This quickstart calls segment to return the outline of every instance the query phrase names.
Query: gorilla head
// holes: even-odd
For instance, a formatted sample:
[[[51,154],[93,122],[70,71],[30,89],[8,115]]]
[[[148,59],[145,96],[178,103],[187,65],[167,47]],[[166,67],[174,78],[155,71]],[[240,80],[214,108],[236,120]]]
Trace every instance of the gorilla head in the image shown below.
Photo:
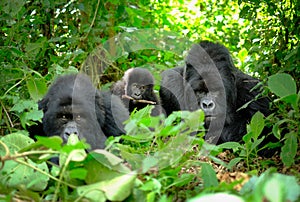
[[[156,98],[155,95],[153,91],[154,83],[154,79],[152,75],[148,70],[141,68],[134,68],[127,70],[124,75],[123,79],[126,83],[125,90],[125,94],[137,100],[147,100],[151,101],[154,100],[155,102]]]
[[[240,141],[246,133],[246,125],[250,120],[252,116],[255,112],[260,111],[266,115],[269,115],[269,101],[267,98],[255,99],[257,95],[261,93],[260,89],[252,90],[260,81],[247,75],[234,67],[229,51],[222,45],[206,41],[204,41],[199,44],[195,44],[188,53],[185,66],[167,70],[162,73],[162,79],[160,93],[162,107],[164,108],[168,115],[174,111],[183,110],[188,110],[193,111],[200,108],[205,112],[206,117],[205,124],[208,129],[206,136],[207,140],[213,143],[220,143],[230,141]],[[252,100],[254,100],[244,108],[239,110],[243,105]]]
[[[195,104],[194,108],[197,109],[201,108],[205,112],[206,118],[206,124],[208,127],[212,120],[221,118],[226,119],[225,123],[231,123],[236,109],[237,92],[236,83],[236,79],[234,74],[235,70],[228,50],[222,46],[208,42],[203,42],[198,45],[193,46],[186,59],[186,64],[184,78],[190,89],[189,93],[195,96],[193,100],[188,101]]]
[[[99,148],[104,148],[106,137],[112,135],[116,136],[124,133],[122,123],[128,118],[129,114],[121,102],[119,98],[108,93],[101,92],[94,88],[90,80],[86,75],[80,74],[61,76],[50,88],[47,94],[39,103],[39,109],[42,109],[44,113],[43,120],[43,130],[47,136],[52,136],[56,135],[61,137],[66,142],[70,134],[74,134],[78,135],[80,139],[83,138],[91,145],[92,149]]]
[[[153,89],[154,85],[154,78],[150,72],[146,69],[140,68],[133,68],[126,71],[122,79],[115,84],[112,89],[112,93],[117,95],[122,98],[125,105],[131,113],[135,109],[139,110],[143,108],[152,102],[156,106],[152,112],[152,115],[158,115],[160,112],[159,104],[159,100],[155,94]]]

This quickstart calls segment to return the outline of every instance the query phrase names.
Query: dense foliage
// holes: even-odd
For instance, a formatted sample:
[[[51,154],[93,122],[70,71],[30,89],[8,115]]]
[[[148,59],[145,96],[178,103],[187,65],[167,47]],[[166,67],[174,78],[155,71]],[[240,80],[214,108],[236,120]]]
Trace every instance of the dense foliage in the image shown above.
[[[7,201],[16,200],[46,200],[79,201],[85,199],[92,201],[178,201],[183,200],[196,201],[203,197],[209,200],[218,200],[212,197],[234,198],[240,201],[299,201],[300,189],[299,183],[300,101],[300,42],[300,2],[296,0],[272,1],[217,0],[199,1],[161,1],[147,0],[138,2],[130,0],[112,1],[67,1],[41,0],[37,1],[13,0],[2,0],[0,4],[0,78],[0,130],[1,134],[0,145],[1,166],[0,171],[0,198]],[[99,88],[106,89],[115,81],[121,78],[125,70],[132,67],[147,67],[154,75],[158,85],[160,80],[160,73],[165,69],[174,67],[183,63],[183,59],[190,46],[200,40],[218,41],[228,47],[232,54],[236,66],[246,72],[261,79],[266,85],[264,93],[273,100],[271,108],[273,112],[268,118],[259,113],[255,114],[241,143],[226,143],[218,146],[210,145],[203,140],[203,133],[193,136],[186,135],[195,130],[203,131],[203,113],[199,111],[193,112],[175,113],[167,117],[149,117],[149,108],[132,114],[126,125],[127,135],[122,136],[123,142],[119,143],[119,138],[109,138],[106,150],[99,150],[89,153],[85,153],[86,144],[73,136],[66,145],[62,145],[62,140],[57,137],[48,138],[40,137],[35,142],[28,134],[28,127],[41,120],[43,113],[37,109],[37,102],[45,94],[50,83],[59,75],[72,72],[84,71],[91,76]],[[268,135],[275,136],[278,141],[266,147],[281,146],[276,157],[266,159],[259,157],[257,145]],[[57,155],[64,166],[58,167],[47,161]],[[260,136],[264,127],[272,128],[270,133]],[[173,124],[180,119],[185,121]]]

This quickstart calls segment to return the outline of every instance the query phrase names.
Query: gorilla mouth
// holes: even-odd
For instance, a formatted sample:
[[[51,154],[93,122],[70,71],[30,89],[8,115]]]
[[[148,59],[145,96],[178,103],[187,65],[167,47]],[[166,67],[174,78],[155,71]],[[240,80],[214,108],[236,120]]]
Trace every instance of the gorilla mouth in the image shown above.
[[[136,101],[141,100],[141,97],[139,96],[132,96],[132,98]]]
[[[211,121],[217,118],[216,116],[212,115],[206,115],[205,118],[206,121]]]

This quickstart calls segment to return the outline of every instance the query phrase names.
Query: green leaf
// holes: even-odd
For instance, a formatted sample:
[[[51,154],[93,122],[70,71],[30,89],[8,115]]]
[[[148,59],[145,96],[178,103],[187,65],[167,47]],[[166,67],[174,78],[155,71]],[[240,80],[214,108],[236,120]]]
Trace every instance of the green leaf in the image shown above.
[[[180,187],[185,185],[191,182],[195,177],[195,175],[193,174],[189,174],[185,173],[183,174],[178,178],[176,178],[172,184],[172,186]]]
[[[282,192],[282,194],[284,197],[282,201],[295,201],[299,200],[300,194],[300,186],[296,177],[295,176],[291,176],[285,175],[278,173],[274,173],[274,178],[279,182],[276,182],[281,184]],[[270,195],[273,196],[273,194],[271,194],[275,191],[271,189]],[[270,201],[272,201],[271,199]],[[272,186],[271,187],[272,189]]]
[[[217,193],[209,194],[205,193],[207,194],[202,194],[191,199],[187,200],[187,202],[212,202],[216,201],[229,202],[246,202],[240,197],[232,194],[226,193]]]
[[[265,200],[274,202],[289,201],[298,201],[300,194],[300,187],[295,176],[289,176],[277,173],[269,169],[260,176],[254,176],[245,184],[240,192],[243,195],[247,194],[252,196],[250,201],[261,201]]]
[[[152,167],[157,165],[158,163],[158,158],[153,157],[151,156],[147,156],[144,160],[143,158],[142,167],[142,172],[145,173]]]
[[[278,180],[275,178],[273,177],[267,181],[264,186],[263,192],[264,192],[267,199],[270,199],[267,201],[278,202],[285,201],[284,198],[284,190],[283,183],[282,183]]]
[[[76,168],[74,169],[73,169],[69,171],[69,175],[71,179],[79,179],[83,180],[85,179],[87,174],[87,170],[83,168]]]
[[[155,178],[151,178],[145,182],[146,183],[142,185],[140,189],[144,191],[153,191],[154,193],[158,192],[156,193],[160,193],[160,191],[162,187],[161,183],[156,179]]]
[[[61,149],[63,141],[59,136],[46,137],[40,136],[36,136],[37,141],[36,144],[46,146],[44,147],[50,148],[54,150],[60,151],[59,150]]]
[[[290,166],[293,164],[294,164],[294,159],[296,155],[297,151],[297,135],[295,132],[291,132],[285,135],[285,141],[283,146],[281,149],[281,151],[280,156],[285,166],[289,167]]]
[[[223,143],[217,146],[220,148],[225,149],[236,149],[242,146],[237,142],[226,142],[224,143]]]
[[[251,136],[255,139],[257,139],[259,135],[260,135],[264,128],[265,124],[264,115],[260,112],[259,111],[255,113],[251,120],[250,125],[250,131],[251,131],[253,136]]]
[[[32,168],[33,167],[48,173],[48,168],[46,163],[37,164],[27,158],[26,162],[32,166],[31,167],[24,165],[12,160],[5,161],[4,167],[0,171],[0,183],[7,187],[11,187],[16,188],[22,185],[27,188],[36,191],[40,191],[44,190],[47,186],[48,181],[49,177],[39,172]],[[32,139],[19,133],[9,134],[0,139],[5,144],[6,144],[9,149],[11,156],[17,152],[23,148],[28,146],[34,143]],[[5,151],[1,145],[0,150],[0,155],[4,157]],[[19,158],[19,160],[24,160],[23,158]]]
[[[239,158],[235,158],[231,160],[230,161],[228,164],[229,169],[230,169],[242,160],[244,158],[237,157]]]
[[[84,160],[85,159],[87,155],[84,149],[76,149],[72,150],[70,154],[69,155],[69,156],[72,162],[73,161],[80,162]]]
[[[201,175],[204,182],[204,186],[205,188],[210,187],[214,187],[218,186],[218,182],[215,171],[214,170],[210,164],[206,163],[202,163],[201,166]]]
[[[39,100],[44,96],[47,91],[47,87],[45,79],[43,77],[41,78],[29,77],[26,81],[28,91],[32,99],[37,102]]]
[[[296,84],[292,76],[288,74],[284,73],[278,73],[280,74],[276,74],[269,77],[268,81],[268,85],[271,91],[280,97],[284,97],[292,94],[296,94]]]
[[[244,48],[243,48],[239,51],[238,55],[238,59],[239,58],[241,62],[244,62],[246,58],[248,55],[248,51]]]
[[[113,166],[115,166],[123,162],[124,160],[120,158],[105,150],[103,150],[97,149],[90,153],[91,156],[104,165],[110,168]]]
[[[122,201],[127,198],[130,194],[133,188],[136,177],[136,173],[132,172],[130,173],[121,175],[112,179],[103,181],[89,185],[81,186],[76,189],[77,192],[79,196],[83,196],[88,199],[94,202],[96,198],[97,200],[95,201],[103,201],[107,200],[114,201]]]
[[[276,122],[273,126],[272,131],[273,135],[279,140],[280,140],[281,134],[281,132],[279,128],[279,124],[277,123]]]
[[[298,111],[298,95],[296,94],[292,94],[281,98],[281,100],[287,103],[291,104],[294,110]]]
[[[85,167],[88,172],[85,180],[86,180],[87,184],[90,184],[101,181],[108,180],[112,179],[121,175],[124,173],[131,173],[130,169],[123,164],[122,165],[123,160],[104,150],[96,150],[88,154],[88,156],[85,161],[84,164]]]

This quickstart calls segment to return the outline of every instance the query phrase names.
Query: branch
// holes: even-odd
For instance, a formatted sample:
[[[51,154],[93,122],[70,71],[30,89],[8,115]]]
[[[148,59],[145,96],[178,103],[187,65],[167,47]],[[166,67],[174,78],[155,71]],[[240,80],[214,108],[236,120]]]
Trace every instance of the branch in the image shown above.
[[[122,95],[123,100],[124,99],[127,99],[132,100],[136,102],[149,104],[154,105],[156,105],[156,102],[145,100],[137,100],[127,95]]]

